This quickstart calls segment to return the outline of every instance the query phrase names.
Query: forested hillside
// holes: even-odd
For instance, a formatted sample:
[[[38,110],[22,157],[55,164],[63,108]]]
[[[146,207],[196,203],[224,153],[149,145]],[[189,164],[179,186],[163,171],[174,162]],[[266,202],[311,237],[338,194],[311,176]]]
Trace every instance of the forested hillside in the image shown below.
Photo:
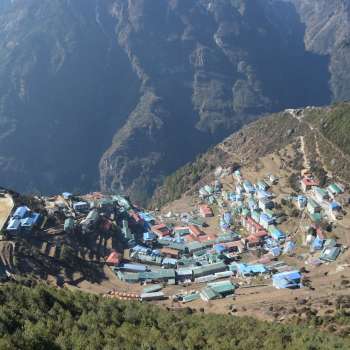
[[[144,349],[151,350],[180,349],[203,350],[207,349],[224,350],[251,350],[255,349],[272,350],[296,350],[307,349],[319,350],[349,349],[350,339],[317,331],[312,327],[292,325],[283,326],[246,318],[237,318],[232,316],[195,314],[189,309],[180,311],[166,311],[154,306],[137,303],[115,301],[88,294],[76,293],[54,289],[41,285],[30,288],[19,285],[9,284],[0,288],[0,349],[95,349]]]

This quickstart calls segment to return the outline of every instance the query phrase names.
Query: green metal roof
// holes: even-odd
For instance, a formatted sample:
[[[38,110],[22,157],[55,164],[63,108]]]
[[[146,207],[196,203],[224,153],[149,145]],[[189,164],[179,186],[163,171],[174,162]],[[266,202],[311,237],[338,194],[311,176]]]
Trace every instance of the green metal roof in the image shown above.
[[[319,194],[323,197],[327,196],[328,195],[327,191],[321,188],[317,187],[316,189],[315,187],[315,192]]]
[[[308,206],[309,206],[313,208],[318,208],[320,207],[318,203],[314,200],[312,198],[308,198]]]
[[[120,279],[126,282],[130,282],[130,283],[134,282],[138,282],[140,279],[140,275],[139,273],[135,273],[125,272],[118,271],[117,274]]]
[[[212,274],[216,272],[226,271],[227,267],[223,262],[217,262],[219,263],[215,263],[193,268],[193,274],[195,278],[200,276]]]
[[[320,213],[315,213],[313,214],[309,214],[310,218],[312,221],[317,223],[321,221],[322,219],[322,214]]]
[[[203,249],[207,246],[205,245],[204,244],[199,242],[194,241],[189,243],[186,246],[189,252],[194,252],[194,251]]]
[[[218,297],[219,295],[219,293],[218,293],[211,288],[209,287],[207,287],[203,289],[202,288],[201,292],[200,292],[203,297],[208,300],[212,300]]]
[[[200,294],[198,293],[192,293],[194,294],[189,294],[182,297],[182,302],[185,303],[194,301],[199,299],[200,298]]]
[[[170,279],[174,279],[175,277],[175,270],[171,269],[162,269],[158,270],[146,272],[143,272],[139,273],[140,277],[140,279],[145,280],[157,280]]]
[[[74,227],[74,219],[72,218],[67,218],[64,223],[64,228],[65,232],[67,230],[73,229]]]
[[[154,285],[152,285],[144,288],[143,291],[145,293],[151,293],[160,291],[163,287],[162,285],[158,284]]]
[[[231,294],[234,293],[235,289],[235,288],[234,284],[230,281],[222,281],[218,282],[208,283],[207,285],[217,293],[223,295]]]
[[[342,193],[342,190],[340,188],[337,184],[334,183],[330,185],[329,184],[328,189],[332,192],[338,194]]]

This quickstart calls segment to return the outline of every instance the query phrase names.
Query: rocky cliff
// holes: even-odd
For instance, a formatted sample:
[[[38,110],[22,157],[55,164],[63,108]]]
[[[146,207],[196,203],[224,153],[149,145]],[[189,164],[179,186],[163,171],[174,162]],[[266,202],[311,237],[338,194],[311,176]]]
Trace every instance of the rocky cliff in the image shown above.
[[[286,1],[230,0],[15,0],[0,2],[0,176],[4,185],[23,191],[57,192],[61,190],[82,191],[97,189],[125,192],[140,200],[145,200],[162,178],[245,124],[263,114],[291,107],[328,104],[333,96],[347,95],[334,92],[334,81],[338,79],[336,74],[329,74],[330,59],[327,50],[316,50],[308,41],[304,44],[306,18],[299,14],[310,10]],[[306,38],[311,35],[306,25]]]

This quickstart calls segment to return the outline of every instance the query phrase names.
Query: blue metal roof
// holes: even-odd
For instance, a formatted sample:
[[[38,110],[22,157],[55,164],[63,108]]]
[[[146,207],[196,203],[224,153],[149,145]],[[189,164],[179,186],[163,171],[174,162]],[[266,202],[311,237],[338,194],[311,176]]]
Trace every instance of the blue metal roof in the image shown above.
[[[243,275],[247,275],[259,273],[265,273],[267,272],[267,268],[262,264],[254,264],[250,265],[242,263],[238,263],[237,265],[237,269],[239,273]]]
[[[13,217],[17,218],[22,219],[26,217],[30,211],[31,210],[27,207],[25,206],[21,206],[17,208],[13,216]]]
[[[292,271],[287,271],[275,274],[272,277],[273,280],[279,279],[296,280],[300,280],[301,278],[301,274],[298,270],[294,270]]]
[[[131,249],[134,249],[132,250],[137,252],[141,252],[148,253],[146,252],[150,251],[150,249],[146,247],[139,245],[137,245]]]
[[[273,276],[273,286],[279,289],[292,288],[300,288],[301,286],[301,276],[299,272],[297,271],[293,271],[295,272],[290,272],[284,276],[278,277]]]
[[[312,244],[312,248],[316,250],[321,250],[324,244],[324,240],[319,238],[320,237],[316,237],[313,242]]]
[[[150,232],[145,232],[143,235],[144,242],[145,241],[152,241],[156,239],[157,237],[154,233]]]
[[[221,244],[216,244],[214,247],[214,248],[216,251],[216,252],[220,254],[224,252],[226,248]]]
[[[330,205],[330,208],[333,210],[342,208],[340,207],[342,206],[338,203],[334,201],[334,203],[333,201]]]
[[[128,270],[133,271],[143,272],[147,271],[147,269],[145,265],[138,264],[126,263],[125,263],[120,266],[120,269],[124,270]]]
[[[171,258],[167,258],[167,257],[163,259],[162,264],[163,265],[169,265],[176,266],[178,261],[177,259]]]
[[[19,219],[13,218],[11,218],[8,224],[7,229],[9,231],[17,231],[20,227],[21,223]]]
[[[33,219],[30,217],[28,217],[20,220],[21,222],[21,227],[26,228],[32,228],[34,224]]]
[[[155,219],[150,213],[144,212],[140,212],[138,213],[141,218],[145,221],[149,223],[150,222],[151,222],[155,221]]]

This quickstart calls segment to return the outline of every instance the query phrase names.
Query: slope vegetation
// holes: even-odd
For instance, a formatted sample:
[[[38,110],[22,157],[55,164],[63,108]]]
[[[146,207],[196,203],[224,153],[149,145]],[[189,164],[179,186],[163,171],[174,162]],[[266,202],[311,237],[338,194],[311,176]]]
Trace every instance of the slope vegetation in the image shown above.
[[[242,350],[251,349],[282,350],[309,349],[348,349],[350,345],[349,339],[333,336],[308,327],[291,325],[285,326],[260,322],[252,319],[210,315],[191,314],[191,310],[175,312],[164,311],[156,307],[142,304],[120,302],[86,294],[51,289],[41,284],[31,288],[11,284],[0,288],[1,311],[0,322],[0,348],[5,349],[142,349],[214,349],[219,350],[238,349]]]
[[[153,197],[152,206],[161,206],[166,203],[179,198],[186,192],[193,193],[207,178],[208,174],[213,174],[213,169],[219,166],[226,167],[252,165],[261,157],[274,153],[302,138],[306,158],[311,160],[311,166],[316,173],[322,170],[327,170],[332,176],[337,177],[350,184],[350,150],[349,146],[350,118],[350,104],[342,103],[326,108],[309,108],[297,110],[289,110],[266,117],[250,124],[232,135],[206,153],[197,158],[195,162],[187,164],[165,179],[163,185],[157,189]]]

